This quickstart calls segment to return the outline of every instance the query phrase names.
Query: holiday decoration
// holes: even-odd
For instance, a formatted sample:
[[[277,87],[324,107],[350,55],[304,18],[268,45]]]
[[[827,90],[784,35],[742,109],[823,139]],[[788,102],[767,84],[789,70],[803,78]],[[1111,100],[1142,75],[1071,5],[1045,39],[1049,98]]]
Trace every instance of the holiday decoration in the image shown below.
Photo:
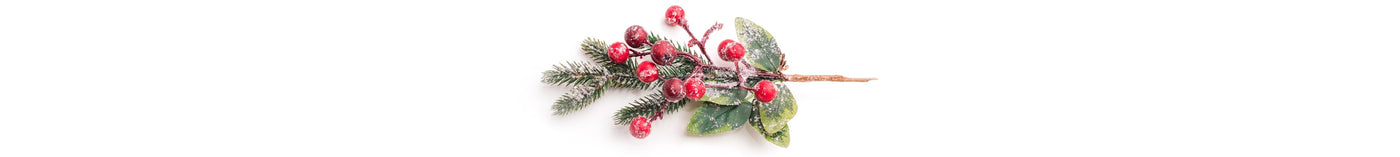
[[[666,11],[664,20],[668,25],[682,27],[691,39],[685,42],[677,42],[653,33],[648,33],[642,26],[632,25],[625,30],[623,41],[610,43],[594,38],[588,38],[581,43],[582,51],[593,61],[589,62],[568,62],[558,65],[543,73],[542,82],[549,84],[573,87],[571,91],[561,96],[552,106],[555,115],[563,115],[587,106],[602,96],[607,89],[620,88],[654,91],[616,112],[613,117],[617,125],[627,124],[631,135],[639,139],[646,138],[651,132],[651,123],[662,119],[663,115],[674,112],[687,105],[699,105],[690,119],[686,129],[690,135],[711,135],[727,132],[748,124],[766,140],[780,147],[787,147],[790,139],[788,123],[797,111],[796,101],[785,82],[831,81],[840,82],[867,82],[875,78],[848,78],[838,75],[799,75],[782,73],[787,67],[784,53],[779,49],[774,38],[769,32],[748,19],[736,18],[733,24],[739,40],[725,39],[715,48],[721,60],[711,60],[705,46],[711,33],[723,28],[724,24],[716,23],[698,38],[691,32],[683,9],[679,6],[671,6]]]

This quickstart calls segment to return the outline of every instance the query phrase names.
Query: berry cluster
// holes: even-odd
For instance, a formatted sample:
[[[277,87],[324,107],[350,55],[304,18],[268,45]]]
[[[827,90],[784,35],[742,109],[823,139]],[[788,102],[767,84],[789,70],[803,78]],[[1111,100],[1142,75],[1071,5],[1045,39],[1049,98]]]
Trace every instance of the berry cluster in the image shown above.
[[[633,25],[626,29],[623,42],[615,42],[608,47],[607,55],[613,64],[624,64],[633,57],[643,57],[650,56],[649,61],[642,61],[637,67],[636,72],[637,79],[643,82],[665,81],[662,85],[662,94],[668,102],[676,102],[683,99],[696,100],[701,99],[705,94],[707,88],[740,88],[754,93],[758,100],[762,102],[770,102],[778,95],[777,90],[772,82],[765,80],[760,81],[755,87],[748,87],[742,86],[747,74],[742,70],[753,67],[743,60],[745,56],[745,48],[742,44],[731,39],[723,40],[716,48],[721,59],[733,63],[734,68],[724,68],[708,64],[700,63],[691,74],[681,78],[661,78],[658,66],[672,66],[676,57],[685,57],[689,60],[699,62],[701,57],[687,53],[679,52],[671,42],[664,40],[658,40],[654,42],[648,42],[647,32],[641,26]],[[716,23],[699,39],[691,32],[683,9],[679,6],[670,6],[665,15],[665,21],[669,25],[682,27],[692,39],[684,45],[688,47],[698,47],[701,53],[705,55],[705,61],[711,61],[709,55],[706,51],[705,45],[710,33],[722,28],[722,24]],[[710,85],[703,82],[703,68],[709,68],[733,71],[739,74],[739,81],[731,85]],[[650,122],[661,119],[664,112],[657,110],[655,116],[647,117],[637,116],[632,122],[629,129],[633,136],[640,139],[646,137],[650,131]],[[664,102],[662,108],[666,108]]]

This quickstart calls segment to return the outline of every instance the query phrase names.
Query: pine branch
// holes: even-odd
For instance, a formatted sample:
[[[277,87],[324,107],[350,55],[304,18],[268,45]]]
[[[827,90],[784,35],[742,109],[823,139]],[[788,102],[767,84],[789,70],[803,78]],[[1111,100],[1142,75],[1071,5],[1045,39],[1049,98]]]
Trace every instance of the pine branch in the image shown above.
[[[608,87],[632,88],[637,89],[649,89],[651,85],[636,79],[635,80],[636,67],[638,63],[635,59],[629,60],[622,64],[617,64],[612,62],[607,53],[608,46],[605,41],[594,38],[586,38],[581,44],[581,50],[591,59],[597,64],[601,64],[603,68],[607,70],[609,75],[601,76],[607,79],[606,83]]]
[[[655,116],[656,111],[661,109],[663,103],[668,103],[665,98],[661,93],[655,93],[643,97],[633,102],[628,106],[617,111],[613,117],[615,120],[615,124],[619,125],[628,124],[636,117],[642,116],[647,117]],[[685,100],[670,103],[665,109],[665,113],[668,114],[676,111],[683,107],[689,101]]]
[[[736,72],[726,70],[710,69],[706,69],[705,74],[705,80],[710,81],[723,81],[732,82],[737,81],[737,77],[738,77]]]
[[[553,115],[561,115],[584,108],[599,98],[604,94],[605,89],[597,86],[575,86],[573,90],[561,96],[554,104],[551,108],[554,112]]]
[[[630,68],[632,67],[636,67],[639,63],[634,61],[630,61],[624,66],[629,68],[613,69],[609,69],[610,73],[607,84],[608,87],[614,87],[625,88],[640,89],[644,90],[652,88],[654,84],[651,84],[642,81],[636,77],[636,68]],[[659,86],[659,84],[655,84],[655,85]]]
[[[592,59],[596,63],[601,64],[605,64],[612,63],[607,53],[608,46],[605,41],[591,37],[584,40],[581,44],[581,50]]]
[[[566,62],[562,64],[553,66],[554,69],[543,72],[542,82],[547,84],[556,85],[579,86],[596,86],[606,81],[607,71],[601,67],[583,62]]]

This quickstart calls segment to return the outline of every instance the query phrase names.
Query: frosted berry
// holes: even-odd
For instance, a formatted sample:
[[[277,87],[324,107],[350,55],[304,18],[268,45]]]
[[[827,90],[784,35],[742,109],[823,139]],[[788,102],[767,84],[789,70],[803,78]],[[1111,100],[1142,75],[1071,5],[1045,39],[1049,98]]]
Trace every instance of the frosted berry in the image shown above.
[[[758,100],[765,103],[770,102],[775,98],[777,94],[777,90],[772,82],[768,80],[763,80],[758,83],[756,87],[758,89],[754,93]]]
[[[638,66],[637,73],[637,78],[644,82],[650,83],[659,79],[659,75],[658,70],[652,62],[648,61],[644,61]]]
[[[638,117],[634,118],[631,123],[629,129],[631,135],[638,139],[642,139],[648,136],[650,132],[651,125],[648,119],[639,115]]]
[[[740,44],[731,39],[726,39],[720,43],[720,44],[717,48],[722,60],[729,61],[735,61],[739,60],[743,58],[745,54],[745,48]]]
[[[670,25],[684,25],[685,21],[685,12],[680,6],[674,5],[667,9],[665,16],[666,23]]]
[[[616,42],[611,44],[609,48],[607,53],[609,57],[612,62],[620,64],[626,62],[630,55],[627,47],[621,42]]]
[[[675,48],[669,41],[663,40],[659,40],[653,45],[651,57],[654,62],[663,66],[670,65],[674,59],[676,55]]]
[[[662,93],[664,97],[670,102],[676,102],[682,99],[685,95],[685,89],[683,81],[679,79],[675,78],[669,78],[663,85]]]
[[[648,39],[647,33],[640,25],[634,25],[629,27],[626,31],[624,39],[627,45],[633,48],[640,48],[644,45],[649,44]]]
[[[696,100],[699,99],[705,95],[706,89],[705,85],[701,78],[690,78],[686,80],[684,85],[685,89],[686,97],[692,100]]]

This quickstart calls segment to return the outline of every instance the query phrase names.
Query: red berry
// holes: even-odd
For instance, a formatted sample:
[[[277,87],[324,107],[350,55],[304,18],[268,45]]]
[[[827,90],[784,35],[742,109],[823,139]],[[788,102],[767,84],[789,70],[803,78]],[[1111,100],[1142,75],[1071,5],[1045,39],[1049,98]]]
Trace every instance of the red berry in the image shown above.
[[[611,44],[608,50],[608,55],[612,62],[620,64],[626,62],[630,55],[628,50],[625,45],[621,42],[616,42]]]
[[[679,79],[675,78],[669,78],[663,85],[662,93],[665,98],[670,102],[676,102],[682,99],[685,95],[685,89],[683,81]]]
[[[647,33],[641,26],[637,25],[633,25],[628,28],[625,34],[624,39],[628,46],[635,48],[639,48],[646,44],[649,44],[648,39]]]
[[[686,80],[684,85],[685,89],[686,97],[692,100],[696,100],[699,99],[705,95],[706,89],[705,85],[701,80],[701,78],[690,78]]]
[[[679,6],[677,5],[673,5],[667,9],[665,16],[666,23],[670,25],[683,25],[685,22],[685,13],[683,9]]]
[[[638,66],[637,73],[637,78],[644,82],[650,83],[659,79],[659,74],[655,64],[649,61],[644,61]]]
[[[763,80],[757,83],[757,91],[754,91],[755,95],[759,101],[767,103],[772,101],[777,95],[777,90],[772,82],[768,80]]]
[[[629,130],[632,136],[639,139],[643,139],[649,135],[651,127],[649,120],[646,117],[638,116],[632,120],[630,125]]]
[[[659,40],[653,44],[652,50],[653,52],[651,55],[654,62],[663,66],[670,65],[674,59],[676,55],[675,48],[669,41],[663,40]]]
[[[745,54],[745,49],[742,44],[740,44],[731,39],[726,39],[720,43],[719,47],[717,47],[719,55],[720,55],[722,60],[729,61],[735,61],[739,60],[743,58]]]

